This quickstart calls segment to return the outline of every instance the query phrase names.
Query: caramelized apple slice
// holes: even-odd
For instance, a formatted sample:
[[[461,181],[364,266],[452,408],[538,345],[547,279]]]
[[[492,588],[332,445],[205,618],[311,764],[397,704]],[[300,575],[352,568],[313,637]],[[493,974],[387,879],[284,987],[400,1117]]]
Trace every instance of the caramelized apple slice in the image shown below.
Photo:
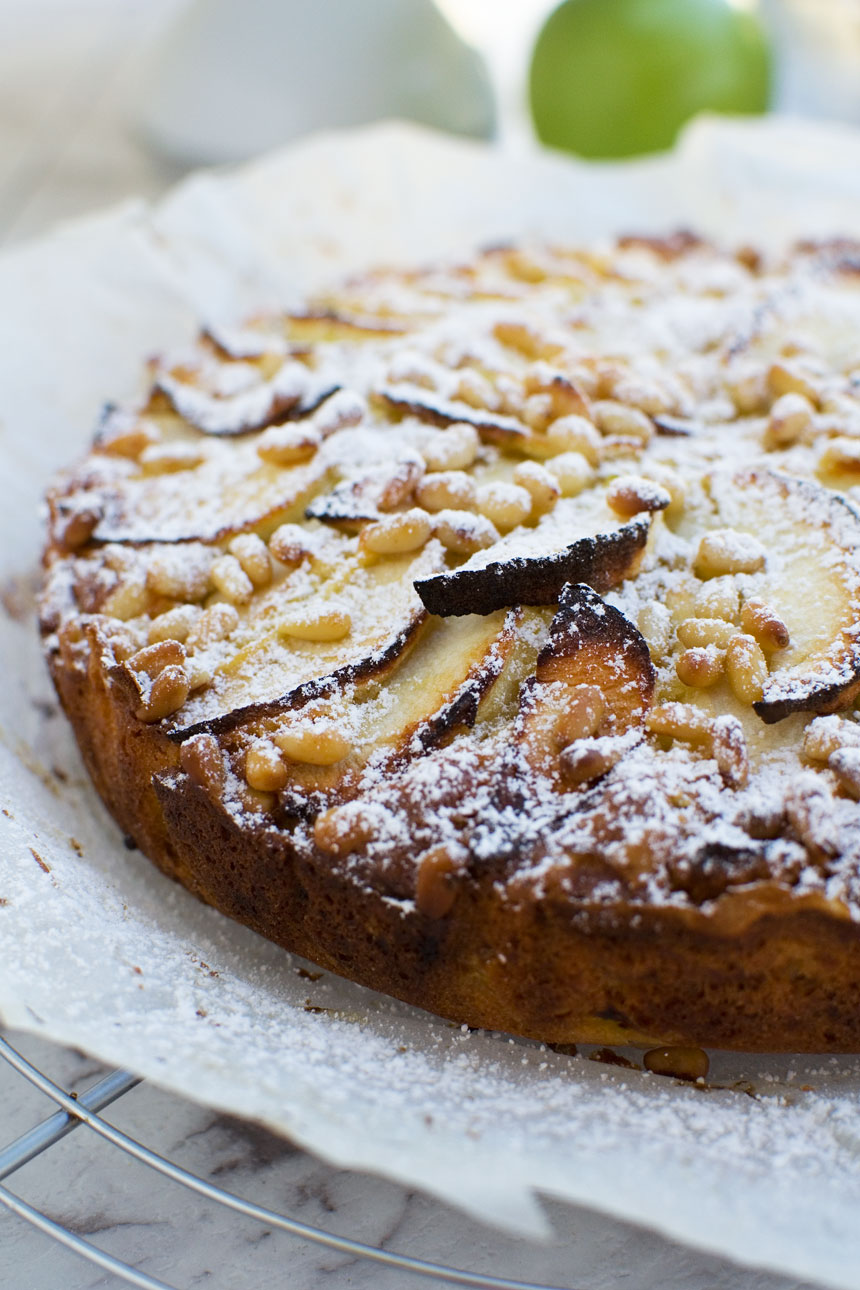
[[[604,774],[641,736],[645,715],[652,702],[656,676],[646,642],[639,631],[621,612],[605,602],[586,584],[572,584],[563,588],[559,608],[550,626],[549,640],[538,657],[535,675],[522,689],[518,722],[518,737],[532,766],[552,779],[557,786],[572,786]]]
[[[176,413],[197,430],[207,435],[232,437],[250,434],[274,424],[307,416],[340,388],[328,375],[311,370],[302,362],[286,361],[270,380],[257,380],[235,393],[224,395],[210,392],[167,371],[159,375],[154,388],[154,395],[161,394]],[[222,364],[222,370],[239,365]]]
[[[738,575],[745,598],[762,600],[786,623],[790,639],[788,647],[772,654],[762,696],[752,705],[759,717],[770,725],[798,711],[825,713],[846,705],[860,689],[860,516],[846,500],[815,483],[761,470],[750,470],[712,484],[712,494],[718,505],[720,522],[742,534],[753,535],[766,546],[766,564],[762,571]]]
[[[282,802],[287,813],[302,814],[305,804],[320,808],[310,794],[341,795],[372,759],[375,768],[392,767],[431,750],[473,726],[517,645],[522,611],[509,611],[490,616],[474,616],[451,621],[430,620],[415,645],[387,667],[384,674],[374,673],[372,687],[358,685],[344,675],[318,696],[297,695],[293,708],[253,717],[223,737],[223,746],[239,768],[245,765],[249,750],[262,745],[281,762]],[[180,732],[174,738],[186,738],[186,732]]]
[[[483,440],[514,448],[525,445],[532,435],[528,427],[517,419],[474,407],[462,401],[446,399],[421,387],[403,384],[385,387],[378,391],[379,397],[391,408],[401,413],[411,415],[432,425],[445,426],[457,423],[465,423],[474,426]]]
[[[383,559],[368,566],[355,551],[355,542],[344,543],[340,558],[327,557],[317,572],[314,560],[296,571],[292,578],[257,594],[227,638],[202,643],[195,648],[195,661],[211,674],[211,683],[182,707],[171,724],[172,737],[183,739],[191,732],[218,732],[233,728],[255,716],[290,709],[312,697],[361,679],[382,675],[418,640],[427,616],[412,586],[416,575],[442,565],[442,547],[433,540],[421,552]]]
[[[410,503],[416,486],[424,472],[424,460],[417,451],[403,444],[393,453],[390,437],[381,440],[387,449],[388,459],[382,458],[369,468],[365,463],[362,469],[339,481],[331,491],[323,493],[314,498],[306,510],[306,516],[348,530],[359,529],[364,522],[378,519],[380,514]]]
[[[545,605],[557,603],[562,587],[569,582],[584,582],[600,592],[608,591],[634,572],[649,535],[650,516],[639,516],[622,524],[604,503],[602,493],[561,500],[533,529],[518,529],[492,546],[473,555],[458,568],[415,583],[422,601],[429,612],[443,616],[490,612],[512,604]]]
[[[172,418],[168,427],[160,426],[160,437],[135,459],[106,452],[90,456],[85,474],[70,477],[48,497],[52,514],[52,540],[67,547],[65,535],[70,521],[83,507],[92,520],[86,540],[117,543],[174,542],[197,540],[215,542],[237,533],[262,527],[273,530],[278,524],[300,518],[313,497],[327,481],[331,467],[325,453],[318,452],[295,464],[282,466],[260,459],[255,439],[226,442],[200,436]]]
[[[549,639],[538,659],[534,677],[522,687],[516,737],[533,768],[550,779],[557,789],[573,788],[606,774],[642,737],[643,723],[654,693],[655,673],[645,640],[631,622],[584,584],[572,584],[563,590],[560,607],[549,629]]]

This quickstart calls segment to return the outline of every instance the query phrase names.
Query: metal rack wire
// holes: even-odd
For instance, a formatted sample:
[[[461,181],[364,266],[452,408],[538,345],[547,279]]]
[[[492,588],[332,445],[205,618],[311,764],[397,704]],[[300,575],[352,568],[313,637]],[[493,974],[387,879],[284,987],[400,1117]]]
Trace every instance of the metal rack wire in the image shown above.
[[[86,1127],[133,1160],[214,1203],[277,1230],[346,1255],[441,1283],[470,1287],[474,1290],[563,1290],[556,1287],[477,1274],[370,1246],[295,1220],[237,1196],[176,1165],[112,1125],[99,1113],[140,1084],[141,1080],[124,1070],[114,1070],[78,1095],[67,1093],[5,1040],[0,1037],[0,1056],[20,1075],[59,1106],[58,1110],[0,1151],[0,1204],[78,1255],[130,1285],[147,1290],[180,1290],[123,1262],[54,1221],[2,1184],[7,1178],[79,1127]]]

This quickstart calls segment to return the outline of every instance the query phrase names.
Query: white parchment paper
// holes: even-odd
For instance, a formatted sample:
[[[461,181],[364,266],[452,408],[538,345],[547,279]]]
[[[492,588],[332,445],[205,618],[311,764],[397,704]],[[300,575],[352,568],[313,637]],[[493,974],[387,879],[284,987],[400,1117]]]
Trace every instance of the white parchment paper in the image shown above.
[[[126,849],[87,781],[43,670],[30,612],[40,544],[39,496],[50,473],[82,450],[102,401],[134,394],[145,355],[189,339],[200,320],[229,321],[262,306],[284,304],[347,271],[378,263],[416,262],[509,238],[599,239],[622,231],[669,231],[685,224],[728,242],[776,243],[797,235],[860,234],[860,136],[844,129],[769,121],[752,124],[698,123],[673,157],[635,164],[592,166],[549,157],[514,157],[396,125],[316,139],[233,173],[193,177],[154,210],[133,203],[0,259],[0,579],[2,583],[0,717],[0,1012],[5,1022],[81,1048],[212,1106],[259,1119],[337,1164],[375,1170],[438,1194],[485,1219],[532,1236],[546,1231],[537,1192],[586,1203],[728,1257],[850,1290],[860,1290],[860,1064],[856,1059],[717,1056],[705,1091],[491,1034],[470,1033],[325,974],[314,980],[299,961],[201,905]]]

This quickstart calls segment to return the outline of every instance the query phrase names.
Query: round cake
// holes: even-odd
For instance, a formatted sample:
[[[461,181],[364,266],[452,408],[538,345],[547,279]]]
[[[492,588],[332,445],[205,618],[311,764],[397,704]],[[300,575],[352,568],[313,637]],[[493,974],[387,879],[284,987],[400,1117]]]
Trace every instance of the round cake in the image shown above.
[[[860,495],[860,246],[841,241],[800,245],[780,257],[722,250],[686,233],[584,249],[553,246],[495,247],[446,265],[364,274],[288,313],[205,331],[188,351],[152,362],[145,396],[134,406],[106,408],[89,454],[52,485],[41,624],[51,672],[96,787],[122,829],[164,872],[228,915],[332,971],[456,1021],[555,1042],[697,1045],[753,1050],[860,1051],[860,517],[852,498]]]

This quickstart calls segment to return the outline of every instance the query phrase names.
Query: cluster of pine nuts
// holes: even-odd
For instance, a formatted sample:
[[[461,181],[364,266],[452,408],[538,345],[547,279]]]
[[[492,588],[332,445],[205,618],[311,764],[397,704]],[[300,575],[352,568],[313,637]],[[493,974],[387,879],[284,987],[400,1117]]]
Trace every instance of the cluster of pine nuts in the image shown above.
[[[777,613],[761,599],[749,598],[740,609],[737,588],[728,586],[728,577],[724,574],[713,584],[706,583],[696,598],[696,606],[706,610],[706,615],[693,614],[679,622],[675,634],[683,649],[676,662],[676,673],[683,684],[697,688],[706,688],[715,684],[725,676],[737,698],[747,705],[761,700],[768,673],[768,655],[790,646],[790,636],[787,626]],[[643,621],[655,632],[657,618],[655,610]],[[666,649],[665,637],[670,629],[664,615],[660,620],[663,633],[663,653]]]
[[[749,764],[745,738],[739,721],[732,716],[710,717],[694,705],[677,702],[670,702],[653,707],[646,716],[646,727],[652,734],[691,744],[715,760],[721,776],[730,787],[741,788],[748,782]]]
[[[136,682],[140,696],[140,703],[136,710],[136,716],[142,721],[149,723],[161,720],[177,711],[186,701],[191,689],[191,679],[185,665],[186,657],[184,647],[178,641],[161,641],[145,647],[131,656],[124,665],[130,677]]]
[[[314,825],[314,839],[317,846],[323,852],[336,858],[342,858],[358,850],[373,840],[379,829],[379,810],[367,803],[358,800],[345,803],[330,808],[318,816]]]
[[[329,715],[322,713],[299,713],[285,720],[270,734],[256,738],[246,750],[244,758],[244,776],[250,788],[262,792],[277,792],[286,787],[290,777],[289,766],[295,763],[323,768],[335,765],[349,756],[352,750],[352,743],[342,725]]]
[[[433,920],[445,917],[454,905],[457,893],[455,878],[458,866],[458,856],[454,848],[443,842],[422,853],[418,858],[416,874],[415,902],[418,912]]]
[[[291,466],[310,459],[318,450],[322,442],[322,435],[316,427],[308,423],[297,425],[286,424],[269,427],[262,432],[256,446],[257,455],[266,463],[277,466]]]
[[[152,475],[172,473],[193,469],[202,463],[206,458],[206,453],[202,444],[198,443],[193,444],[180,441],[155,442],[143,448],[137,457],[138,464],[145,475]]]
[[[834,715],[814,718],[806,728],[801,752],[807,761],[825,765],[834,773],[841,788],[854,798],[860,800],[860,723]]]
[[[759,541],[751,535],[731,528],[709,530],[700,540],[693,564],[694,573],[703,580],[726,575],[755,573],[764,569],[766,562],[766,551]]]
[[[292,639],[309,642],[332,642],[345,638],[352,631],[352,619],[350,613],[340,606],[318,601],[313,601],[299,605],[279,619],[277,629],[279,636],[284,639]]]
[[[650,479],[631,475],[624,475],[616,478],[609,486],[606,493],[606,503],[620,518],[629,519],[640,513],[653,513],[665,510],[672,504],[671,494],[664,488]]]

